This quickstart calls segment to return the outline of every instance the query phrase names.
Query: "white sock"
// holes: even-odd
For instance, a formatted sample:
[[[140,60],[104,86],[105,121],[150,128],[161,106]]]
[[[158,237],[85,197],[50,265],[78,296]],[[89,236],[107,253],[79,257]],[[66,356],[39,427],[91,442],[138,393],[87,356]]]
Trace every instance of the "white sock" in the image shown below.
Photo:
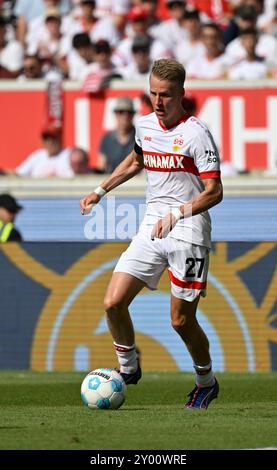
[[[196,372],[196,385],[204,387],[209,387],[214,385],[215,381],[214,372],[213,374],[212,366],[212,362],[210,362],[210,363],[204,366],[199,366],[195,364],[194,363],[194,367]]]
[[[127,374],[134,373],[137,369],[138,365],[137,358],[137,354],[135,344],[131,345],[132,346],[121,345],[114,342],[114,346],[116,351],[117,356],[120,366],[120,372],[127,373]]]

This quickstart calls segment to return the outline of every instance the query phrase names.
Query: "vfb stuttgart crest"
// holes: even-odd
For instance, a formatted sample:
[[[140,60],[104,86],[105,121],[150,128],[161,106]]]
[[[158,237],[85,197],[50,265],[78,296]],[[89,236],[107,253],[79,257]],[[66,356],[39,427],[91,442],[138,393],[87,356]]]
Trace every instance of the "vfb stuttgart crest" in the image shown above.
[[[182,136],[181,136],[174,138],[173,146],[173,150],[174,152],[178,152],[184,143],[184,140]]]
[[[184,138],[183,140],[182,136],[175,138],[173,144],[174,146],[178,146],[181,147],[184,143]]]

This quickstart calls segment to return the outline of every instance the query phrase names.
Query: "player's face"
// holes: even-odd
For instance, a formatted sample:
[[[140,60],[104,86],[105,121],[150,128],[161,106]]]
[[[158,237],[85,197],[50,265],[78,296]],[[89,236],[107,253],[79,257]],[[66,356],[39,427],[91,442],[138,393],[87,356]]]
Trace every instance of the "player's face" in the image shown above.
[[[151,101],[154,111],[160,121],[161,120],[164,124],[169,125],[177,121],[181,116],[184,112],[181,102],[184,94],[184,90],[176,85],[176,83],[165,80],[160,79],[152,74],[150,80],[150,97]]]

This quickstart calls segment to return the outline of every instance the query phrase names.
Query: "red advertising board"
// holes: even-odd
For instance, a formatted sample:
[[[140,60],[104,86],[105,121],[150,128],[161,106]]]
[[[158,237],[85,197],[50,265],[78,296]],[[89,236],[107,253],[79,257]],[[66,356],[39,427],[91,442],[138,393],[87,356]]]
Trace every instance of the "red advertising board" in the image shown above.
[[[235,86],[230,82],[204,82],[190,84],[189,88],[191,93],[196,97],[198,106],[198,115],[210,128],[219,147],[222,158],[233,163],[235,167],[241,170],[246,169],[263,169],[276,167],[277,151],[277,136],[276,127],[277,105],[277,85],[268,80],[256,86],[244,83]],[[17,84],[6,81],[0,85],[0,118],[1,128],[0,151],[0,168],[13,169],[33,151],[41,146],[40,133],[47,112],[46,85],[41,83],[35,85],[27,84]],[[92,96],[85,94],[74,84],[67,83],[64,90],[63,119],[63,137],[65,146],[79,146],[89,150],[91,165],[97,165],[97,155],[100,139],[104,132],[114,127],[113,107],[115,99],[119,96],[129,96],[133,98],[139,115],[141,108],[140,96],[143,92],[142,88],[124,88],[110,89],[98,96]]]

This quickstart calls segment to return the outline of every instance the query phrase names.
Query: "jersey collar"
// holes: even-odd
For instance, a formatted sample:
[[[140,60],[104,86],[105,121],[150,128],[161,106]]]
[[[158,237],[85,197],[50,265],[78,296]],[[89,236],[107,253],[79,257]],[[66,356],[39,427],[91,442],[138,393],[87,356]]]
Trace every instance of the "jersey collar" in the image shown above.
[[[167,127],[159,118],[158,120],[160,127],[165,131],[169,130],[175,127],[180,124],[180,123],[185,122],[191,117],[189,113],[188,112],[184,112],[180,119],[175,122],[169,127]]]

